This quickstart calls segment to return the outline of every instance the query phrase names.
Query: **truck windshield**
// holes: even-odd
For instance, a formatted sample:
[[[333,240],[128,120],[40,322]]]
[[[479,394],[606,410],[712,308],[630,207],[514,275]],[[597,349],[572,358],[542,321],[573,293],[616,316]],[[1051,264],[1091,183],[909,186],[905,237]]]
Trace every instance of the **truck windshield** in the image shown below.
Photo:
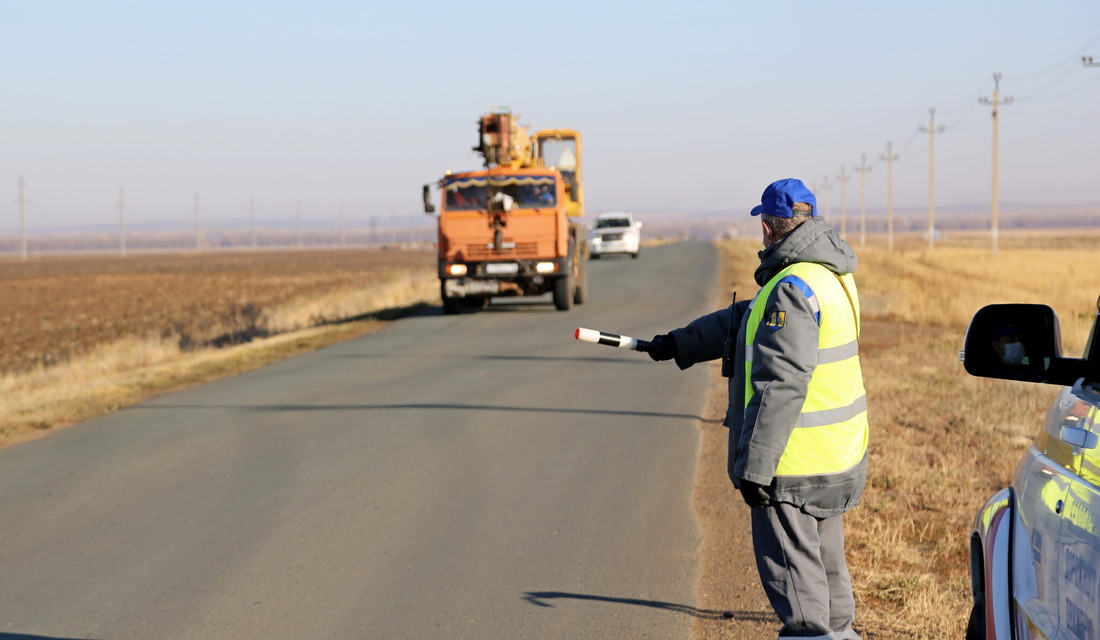
[[[456,185],[448,185],[445,189],[445,209],[457,211],[485,209],[487,200],[487,187],[483,183],[481,186],[473,185],[464,186]]]
[[[514,208],[537,208],[554,207],[557,203],[555,176],[523,176],[499,176],[462,179],[456,179],[443,183],[445,209],[453,211],[478,210],[487,209],[487,205],[492,204],[494,209],[510,210]]]

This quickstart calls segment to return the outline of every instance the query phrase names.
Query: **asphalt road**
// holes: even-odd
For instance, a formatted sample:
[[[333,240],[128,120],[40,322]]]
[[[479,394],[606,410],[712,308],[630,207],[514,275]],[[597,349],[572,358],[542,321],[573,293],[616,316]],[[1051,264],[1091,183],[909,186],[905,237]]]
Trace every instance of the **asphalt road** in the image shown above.
[[[434,310],[399,321],[376,334],[287,360],[254,372],[175,393],[0,451],[0,639],[455,638],[690,638],[699,535],[690,503],[699,441],[695,425],[711,378],[703,366],[680,373],[672,363],[654,363],[642,354],[574,341],[571,334],[578,325],[648,338],[710,310],[717,280],[717,254],[708,243],[646,248],[638,260],[610,258],[591,262],[589,302],[569,312],[555,311],[548,297],[450,317]]]

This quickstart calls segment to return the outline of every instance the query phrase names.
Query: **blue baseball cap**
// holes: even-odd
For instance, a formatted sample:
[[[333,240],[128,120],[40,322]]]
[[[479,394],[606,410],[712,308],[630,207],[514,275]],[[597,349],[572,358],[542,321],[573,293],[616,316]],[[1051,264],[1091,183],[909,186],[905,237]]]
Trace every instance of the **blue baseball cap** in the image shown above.
[[[761,198],[761,204],[753,208],[751,212],[752,217],[765,213],[776,217],[789,218],[794,217],[793,205],[798,202],[809,204],[812,208],[810,215],[817,216],[816,199],[813,193],[798,179],[789,178],[774,182],[765,189]],[[800,212],[800,216],[807,215]]]

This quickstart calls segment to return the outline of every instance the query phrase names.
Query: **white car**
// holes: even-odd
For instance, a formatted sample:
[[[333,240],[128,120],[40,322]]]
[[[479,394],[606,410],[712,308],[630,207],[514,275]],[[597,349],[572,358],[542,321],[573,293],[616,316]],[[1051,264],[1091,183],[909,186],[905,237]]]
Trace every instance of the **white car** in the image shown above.
[[[629,254],[633,258],[637,258],[640,251],[640,230],[642,226],[642,222],[635,222],[631,214],[626,212],[611,212],[601,214],[597,217],[589,235],[590,257],[595,258],[610,254]]]
[[[984,307],[973,319],[967,333],[963,360],[968,374],[1026,382],[1063,385],[1035,439],[1022,458],[1012,482],[988,500],[975,519],[971,536],[970,557],[973,605],[966,640],[1100,640],[1100,313],[1083,358],[1062,358],[1057,316],[1045,305],[1001,304]]]

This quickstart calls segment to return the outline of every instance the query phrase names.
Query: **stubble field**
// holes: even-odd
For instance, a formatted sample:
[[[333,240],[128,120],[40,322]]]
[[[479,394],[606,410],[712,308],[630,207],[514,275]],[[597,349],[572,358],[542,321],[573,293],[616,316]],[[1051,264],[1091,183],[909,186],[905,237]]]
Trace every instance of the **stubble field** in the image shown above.
[[[114,256],[58,256],[0,260],[0,385],[0,446],[134,402],[150,394],[256,365],[246,362],[266,349],[268,359],[323,343],[322,333],[348,335],[368,328],[349,321],[372,313],[422,303],[439,297],[433,250],[416,250],[354,250],[157,254]],[[251,343],[258,338],[268,338],[258,349]],[[278,338],[293,334],[293,342]]]
[[[40,258],[25,262],[10,260],[0,262],[0,349],[0,373],[22,373],[42,365],[54,365],[91,352],[95,347],[129,337],[174,338],[186,347],[215,342],[240,341],[282,329],[277,312],[292,300],[316,298],[334,291],[367,290],[402,272],[423,271],[433,266],[430,251],[305,251],[297,252],[146,254],[121,257],[96,256]]]

